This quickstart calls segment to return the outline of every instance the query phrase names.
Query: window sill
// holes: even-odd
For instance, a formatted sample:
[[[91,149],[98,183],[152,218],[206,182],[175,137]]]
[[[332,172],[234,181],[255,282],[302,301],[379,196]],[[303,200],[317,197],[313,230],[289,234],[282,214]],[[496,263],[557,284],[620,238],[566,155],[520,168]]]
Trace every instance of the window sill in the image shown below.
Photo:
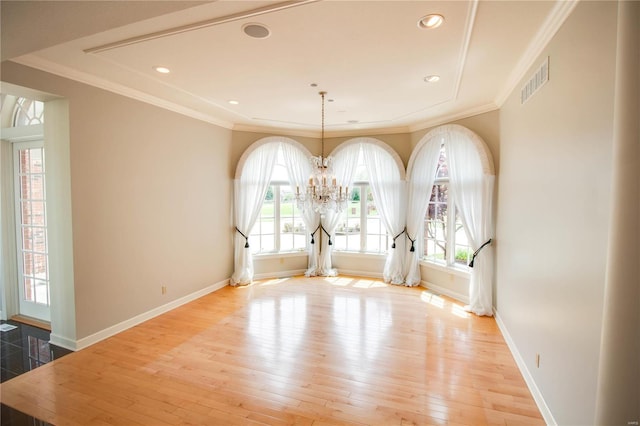
[[[425,267],[444,272],[468,279],[470,276],[470,272],[468,269],[464,269],[460,267],[450,266],[425,260],[420,260],[419,262],[420,266],[425,266]]]

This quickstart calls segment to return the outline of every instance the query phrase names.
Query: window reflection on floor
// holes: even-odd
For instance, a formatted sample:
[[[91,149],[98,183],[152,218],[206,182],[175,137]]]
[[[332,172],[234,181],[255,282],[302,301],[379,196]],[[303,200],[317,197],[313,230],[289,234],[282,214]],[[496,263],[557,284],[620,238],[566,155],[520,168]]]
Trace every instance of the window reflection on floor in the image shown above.
[[[2,321],[3,324],[9,324],[17,327],[8,331],[0,332],[0,371],[1,381],[4,382],[72,352],[68,350],[49,343],[50,332],[33,326],[13,321]],[[9,425],[21,425],[44,426],[49,424],[27,415],[2,404],[1,411],[2,426]]]

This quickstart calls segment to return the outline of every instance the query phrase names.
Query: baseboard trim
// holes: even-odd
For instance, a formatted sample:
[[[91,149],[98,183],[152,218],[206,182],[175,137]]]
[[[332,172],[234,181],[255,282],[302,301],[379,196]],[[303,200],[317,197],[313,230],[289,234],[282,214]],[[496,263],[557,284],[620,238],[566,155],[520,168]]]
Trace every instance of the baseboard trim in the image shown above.
[[[554,426],[558,426],[542,394],[537,386],[533,377],[526,365],[523,358],[517,348],[497,310],[494,307],[494,317],[499,328],[505,340],[528,387],[547,425]]]
[[[465,304],[469,304],[469,300],[468,296],[463,294],[452,291],[444,287],[439,286],[427,281],[421,280],[420,286],[433,290],[441,294],[443,294]]]
[[[141,314],[88,336],[75,341],[59,336],[51,336],[51,343],[73,350],[81,350],[107,338],[174,309],[208,294],[216,291],[228,285],[230,280],[226,279],[168,303]],[[69,347],[68,342],[73,342],[73,347]]]
[[[281,278],[286,278],[295,276],[300,275],[304,275],[307,269],[298,269],[294,270],[288,270],[284,271],[272,272],[258,274],[254,274],[254,280],[272,279]]]
[[[62,347],[69,350],[74,351],[78,350],[76,341],[71,339],[66,338],[63,336],[58,335],[54,333],[50,333],[50,344],[57,346]]]
[[[338,268],[338,276],[344,275],[357,277],[374,278],[379,279],[383,279],[383,274],[374,272],[367,271],[347,270],[349,269]]]

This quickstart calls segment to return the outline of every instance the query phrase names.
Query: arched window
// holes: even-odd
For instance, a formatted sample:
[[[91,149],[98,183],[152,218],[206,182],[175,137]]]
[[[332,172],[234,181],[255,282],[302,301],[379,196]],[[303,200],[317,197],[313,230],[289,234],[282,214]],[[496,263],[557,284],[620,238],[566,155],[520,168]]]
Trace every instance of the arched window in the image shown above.
[[[296,141],[283,137],[268,137],[258,141],[246,150],[239,161],[234,182],[234,222],[236,233],[234,247],[234,272],[231,278],[232,285],[247,285],[254,279],[253,255],[257,253],[278,253],[284,251],[308,250],[309,255],[307,275],[317,275],[318,251],[315,244],[307,244],[308,234],[305,230],[317,228],[319,221],[319,216],[313,212],[298,211],[293,195],[294,188],[304,186],[311,171],[309,151]]]
[[[22,97],[18,97],[16,101],[13,114],[13,126],[16,127],[33,125],[38,124],[42,124],[44,120],[44,103],[39,101]]]
[[[342,165],[343,171],[350,170],[346,175],[351,189],[351,198],[347,211],[339,215],[331,215],[326,222],[326,227],[335,240],[335,246],[323,247],[320,260],[321,270],[333,273],[330,260],[331,248],[369,253],[388,253],[382,275],[385,281],[397,284],[404,282],[403,263],[404,237],[396,243],[393,237],[402,234],[405,222],[405,176],[404,167],[397,153],[386,144],[374,138],[363,137],[350,140],[340,145],[330,154]]]
[[[454,199],[451,195],[449,171],[446,148],[443,143],[440,148],[434,184],[432,190],[424,221],[424,241],[422,254],[423,260],[467,270],[471,254],[467,235]]]
[[[407,269],[406,280],[407,285],[418,285],[420,281],[419,258],[426,255],[430,261],[442,262],[453,266],[457,264],[456,251],[460,252],[459,263],[468,258],[470,275],[469,294],[470,304],[465,308],[479,315],[492,315],[493,250],[490,245],[493,237],[492,203],[495,175],[491,155],[484,141],[470,130],[458,125],[445,125],[434,129],[424,136],[412,154],[408,167],[410,179],[406,231],[412,242],[418,242],[418,247],[410,251],[406,264]]]

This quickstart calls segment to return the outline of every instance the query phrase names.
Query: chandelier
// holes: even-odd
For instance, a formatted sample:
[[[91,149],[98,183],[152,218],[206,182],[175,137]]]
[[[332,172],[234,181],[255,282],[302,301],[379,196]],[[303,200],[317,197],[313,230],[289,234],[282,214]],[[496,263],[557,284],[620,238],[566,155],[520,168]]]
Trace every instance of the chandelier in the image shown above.
[[[310,177],[305,191],[301,192],[298,186],[296,188],[296,198],[298,207],[302,210],[307,210],[311,209],[322,216],[329,211],[341,212],[345,208],[348,197],[348,186],[344,188],[338,184],[336,179],[332,172],[332,156],[324,157],[324,126],[325,116],[324,111],[325,91],[319,92],[322,99],[322,118],[321,139],[322,147],[320,156],[312,156],[310,159],[312,167],[312,173]]]

